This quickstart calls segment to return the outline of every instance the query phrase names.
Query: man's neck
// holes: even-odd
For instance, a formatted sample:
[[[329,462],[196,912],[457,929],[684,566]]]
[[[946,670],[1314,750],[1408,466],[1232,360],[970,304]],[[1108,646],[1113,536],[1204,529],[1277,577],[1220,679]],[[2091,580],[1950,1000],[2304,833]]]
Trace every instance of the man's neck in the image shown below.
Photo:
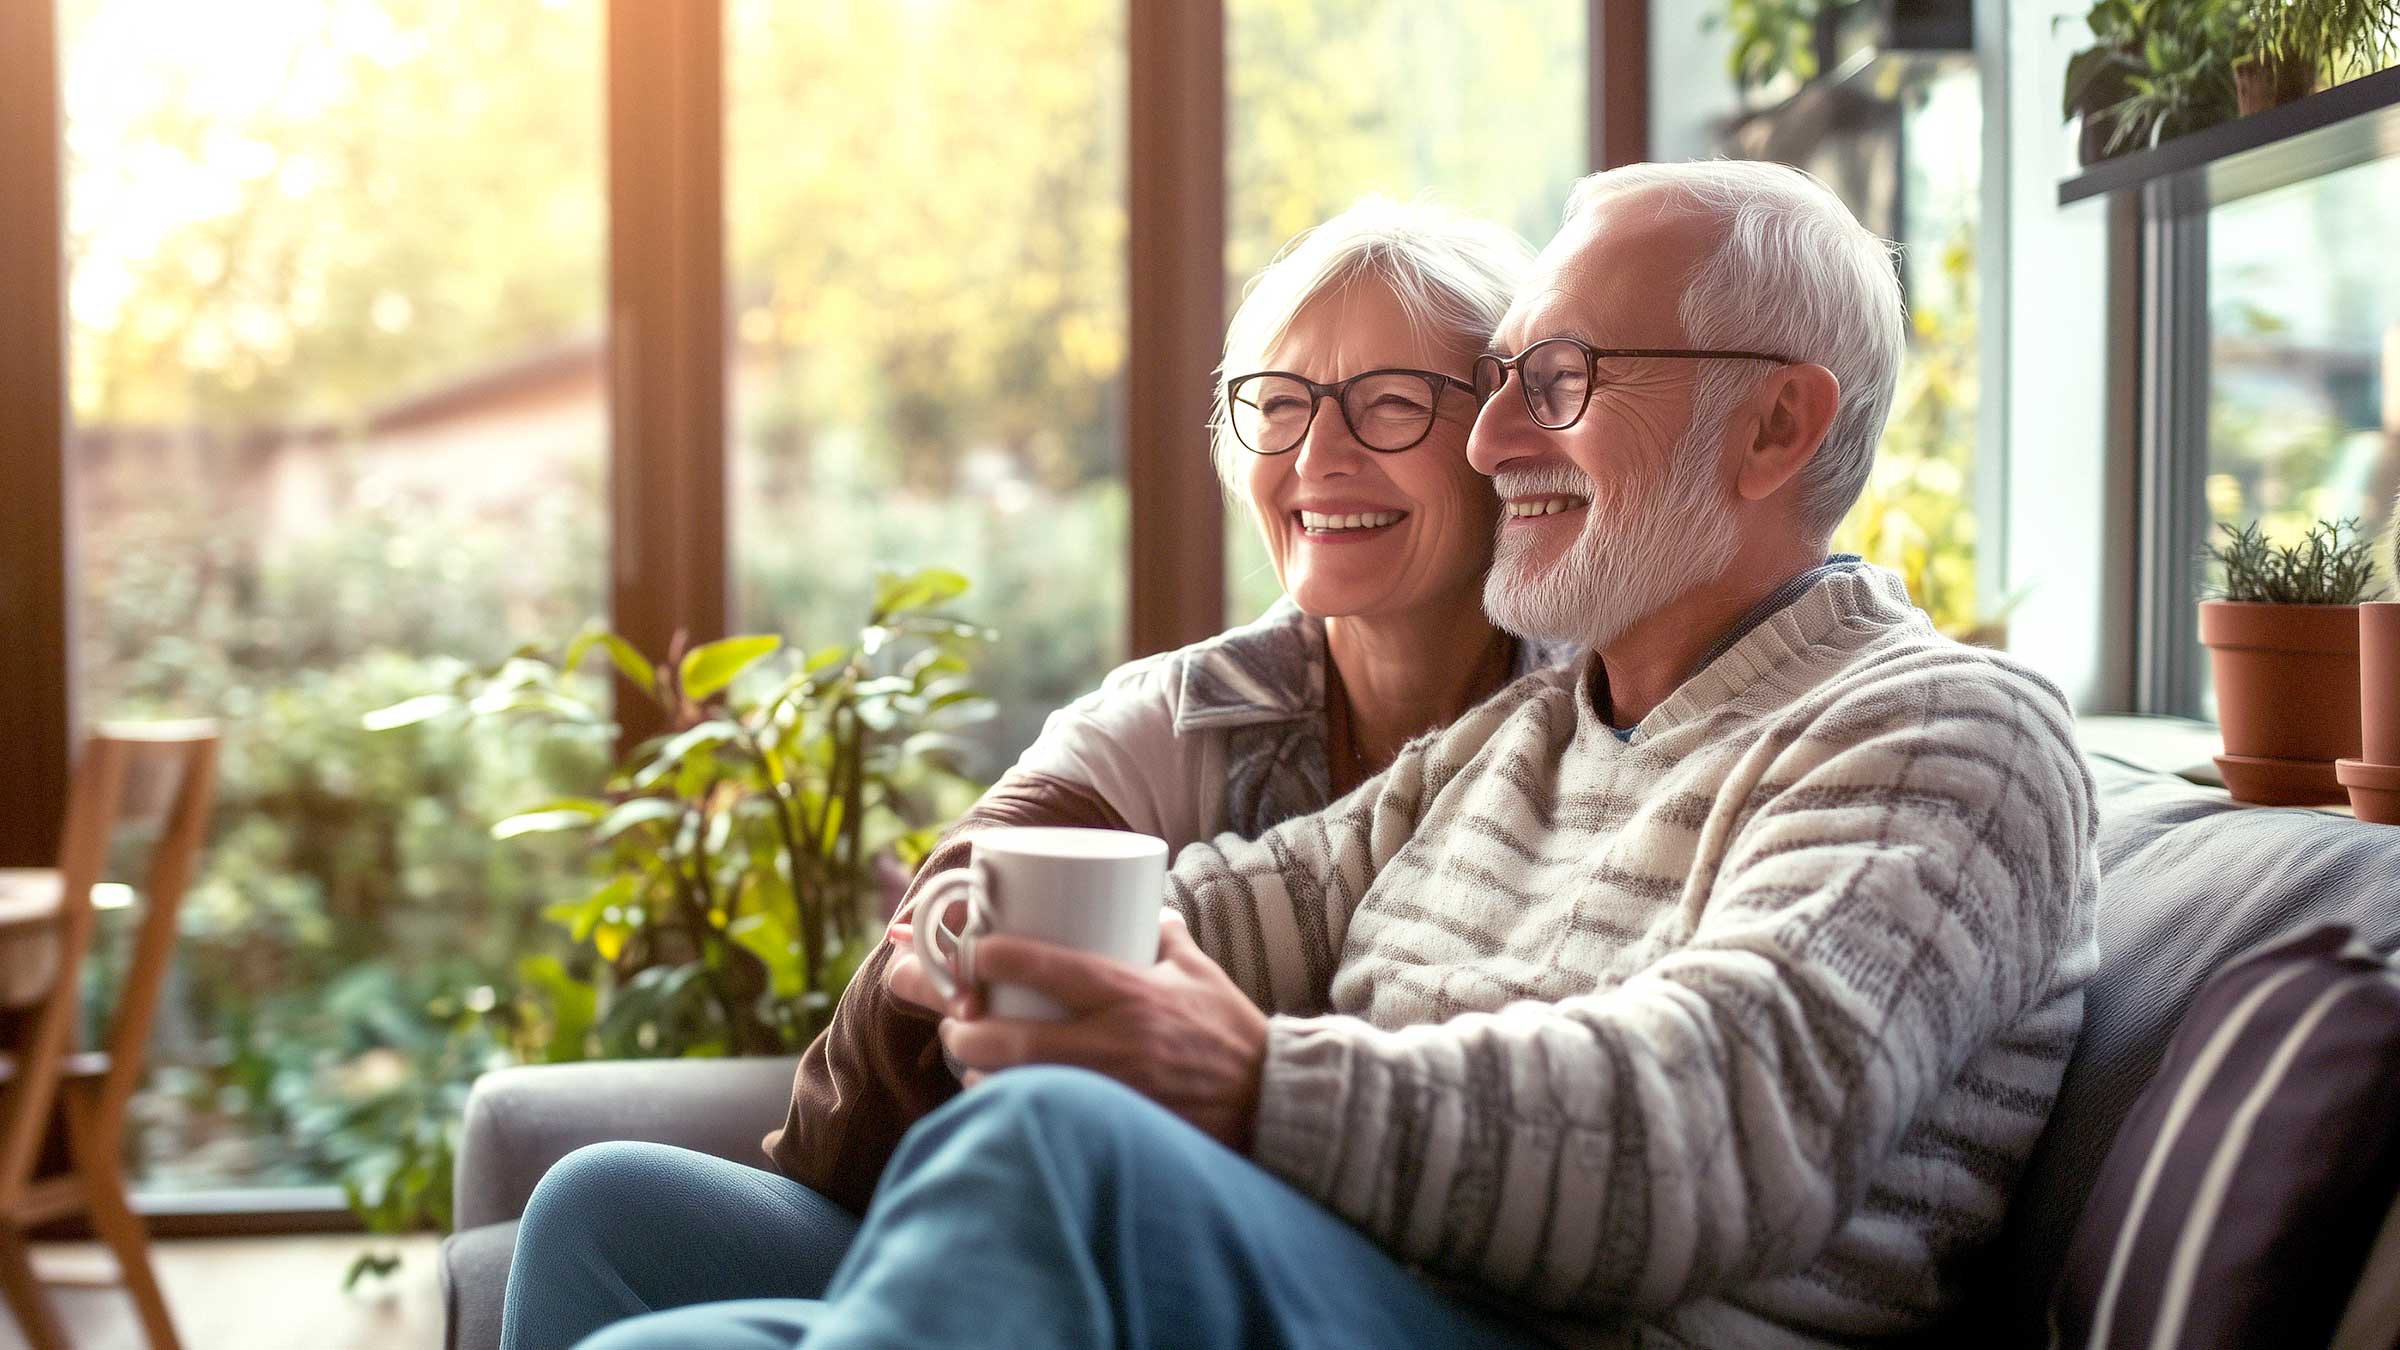
[[[1698,586],[1628,628],[1599,652],[1609,698],[1601,710],[1614,727],[1631,727],[1649,714],[1693,674],[1704,656],[1733,625],[1795,576],[1825,563],[1827,552],[1820,541],[1775,548],[1745,548],[1716,580]]]
[[[1356,751],[1380,764],[1411,737],[1447,724],[1505,682],[1509,671],[1509,639],[1484,616],[1479,593],[1470,592],[1449,603],[1421,605],[1402,615],[1357,615],[1326,620],[1328,650],[1348,702],[1349,734]]]

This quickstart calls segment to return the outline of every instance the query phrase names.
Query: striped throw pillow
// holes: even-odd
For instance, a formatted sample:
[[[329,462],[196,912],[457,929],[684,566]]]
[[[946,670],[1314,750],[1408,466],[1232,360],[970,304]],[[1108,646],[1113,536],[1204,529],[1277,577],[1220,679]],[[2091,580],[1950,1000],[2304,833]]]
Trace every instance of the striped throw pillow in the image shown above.
[[[2203,989],[2175,1033],[2166,1058],[2111,1147],[2075,1233],[2052,1307],[2053,1346],[2158,1350],[2183,1347],[2327,1346],[2400,1184],[2400,965],[2363,944],[2347,926],[2326,925],[2280,938],[2230,964]]]

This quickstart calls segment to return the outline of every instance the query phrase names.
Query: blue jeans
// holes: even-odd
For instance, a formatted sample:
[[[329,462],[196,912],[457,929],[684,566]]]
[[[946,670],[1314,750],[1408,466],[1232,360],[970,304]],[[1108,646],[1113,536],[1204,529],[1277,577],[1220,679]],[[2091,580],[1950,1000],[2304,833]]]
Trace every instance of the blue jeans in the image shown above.
[[[582,1147],[555,1164],[536,1187],[519,1228],[503,1312],[502,1350],[565,1350],[601,1328],[653,1310],[764,1296],[793,1300],[822,1296],[858,1228],[860,1221],[814,1190],[785,1177],[694,1151],[645,1142],[609,1142]]]
[[[927,1117],[908,1133],[831,1279],[813,1291],[829,1251],[851,1235],[825,1213],[841,1213],[799,1184],[761,1174],[756,1185],[725,1185],[726,1163],[676,1151],[611,1146],[591,1165],[575,1153],[543,1180],[529,1207],[510,1276],[507,1350],[548,1350],[640,1307],[669,1309],[628,1317],[581,1343],[583,1350],[761,1350],[999,1346],[1091,1350],[1097,1347],[1482,1347],[1535,1350],[1548,1342],[1428,1286],[1344,1220],[1133,1091],[1084,1070],[1032,1066],[1001,1073]],[[632,1190],[611,1168],[632,1158],[649,1174]],[[748,1278],[747,1298],[729,1291]]]

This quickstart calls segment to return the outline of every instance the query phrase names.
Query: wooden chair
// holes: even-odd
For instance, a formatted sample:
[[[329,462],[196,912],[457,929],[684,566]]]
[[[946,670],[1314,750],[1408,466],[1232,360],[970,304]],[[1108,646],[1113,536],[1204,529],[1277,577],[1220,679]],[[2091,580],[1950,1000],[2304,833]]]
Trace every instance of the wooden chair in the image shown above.
[[[18,882],[48,880],[58,896],[54,907],[28,903],[22,913],[0,913],[0,935],[54,933],[55,956],[45,993],[18,1018],[18,1036],[0,1064],[0,1290],[33,1350],[65,1350],[67,1339],[31,1268],[27,1231],[37,1225],[80,1212],[114,1253],[152,1350],[175,1350],[179,1341],[152,1266],[144,1226],[129,1204],[122,1159],[125,1120],[175,945],[180,906],[202,842],[214,794],[218,736],[211,723],[104,726],[88,739],[72,777],[59,866],[55,874],[15,874]],[[120,833],[156,822],[158,832],[148,848],[139,925],[101,1049],[81,1050],[77,1043],[83,969],[95,929],[95,886],[105,878]],[[67,1167],[52,1174],[39,1174],[53,1122],[63,1124]]]

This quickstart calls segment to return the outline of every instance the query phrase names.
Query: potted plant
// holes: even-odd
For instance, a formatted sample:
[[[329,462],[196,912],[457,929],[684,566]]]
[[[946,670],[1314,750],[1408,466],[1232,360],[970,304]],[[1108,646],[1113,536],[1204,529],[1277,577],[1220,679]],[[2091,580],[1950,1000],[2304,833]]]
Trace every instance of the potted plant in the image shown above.
[[[2086,165],[2230,119],[2238,113],[2231,56],[2237,48],[2238,9],[2226,0],[2098,0],[2084,20],[2096,41],[2069,61],[2064,78],[2063,118],[2082,117],[2078,158]]]
[[[2244,50],[2232,66],[2240,114],[2248,115],[2298,99],[2316,88],[2321,77],[2336,83],[2379,68],[2390,60],[2396,38],[2400,38],[2400,0],[2274,0],[2238,5],[2238,27]]]
[[[2400,502],[2396,502],[2389,538],[2388,560],[2394,584],[2392,599],[2361,604],[2359,620],[2362,737],[2363,755],[2337,763],[2337,778],[2347,788],[2354,812],[2361,821],[2400,825]]]
[[[362,1150],[343,1178],[350,1204],[374,1233],[447,1226],[451,1169],[465,1094],[476,1073],[510,1063],[797,1052],[824,1026],[850,977],[882,932],[880,912],[981,785],[963,769],[973,750],[958,733],[993,710],[971,684],[970,660],[990,633],[945,612],[968,582],[951,571],[882,576],[866,627],[851,641],[800,652],[773,636],[741,636],[688,647],[679,639],[657,663],[615,633],[593,629],[573,639],[555,661],[537,646],[460,677],[450,687],[367,714],[368,729],[441,734],[463,718],[528,719],[550,737],[614,739],[601,682],[578,668],[600,657],[664,712],[667,731],[634,747],[588,795],[544,802],[490,826],[495,837],[575,836],[591,861],[592,888],[545,911],[573,951],[537,951],[522,958],[512,984],[459,991],[430,1003],[415,1067],[425,1090],[378,1102],[368,1124],[389,1145]],[[390,1270],[393,1257],[369,1252],[350,1277]]]
[[[2243,52],[2234,59],[2234,93],[2245,117],[2310,94],[2323,78],[2336,85],[2387,64],[2400,31],[2400,0],[2250,0],[2236,7]]]
[[[2215,760],[2234,798],[2257,804],[2311,804],[2340,801],[2345,793],[2335,774],[2335,761],[2360,754],[2359,604],[2373,592],[2371,544],[2353,539],[2357,521],[2317,522],[2297,545],[2274,546],[2255,522],[2238,528],[2220,524],[2226,541],[2207,550],[2219,576],[2215,597],[2200,602],[2199,633],[2210,654],[2225,752]]]

